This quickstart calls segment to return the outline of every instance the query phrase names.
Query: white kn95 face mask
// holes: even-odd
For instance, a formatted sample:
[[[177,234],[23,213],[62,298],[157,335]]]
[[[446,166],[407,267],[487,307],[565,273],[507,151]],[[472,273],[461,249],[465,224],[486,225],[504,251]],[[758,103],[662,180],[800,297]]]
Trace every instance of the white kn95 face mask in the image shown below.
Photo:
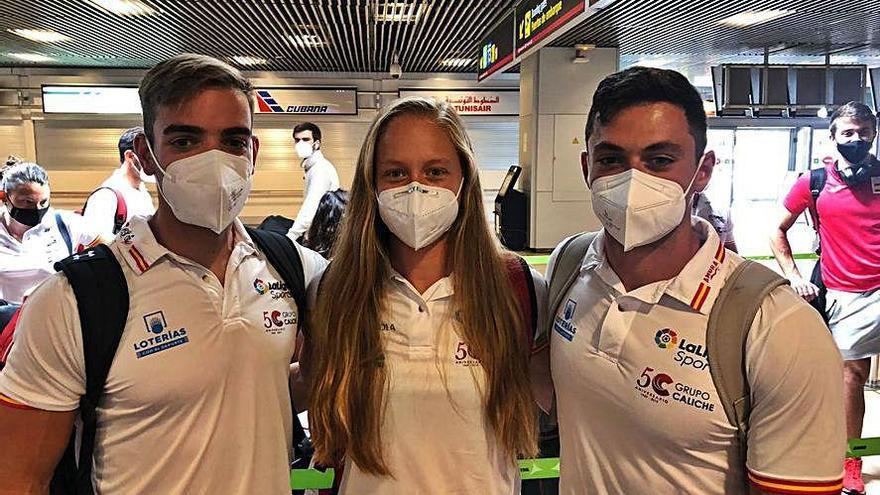
[[[434,242],[447,232],[457,218],[459,210],[458,195],[461,190],[461,183],[457,193],[442,187],[427,186],[415,181],[406,185],[385,190],[377,195],[380,216],[391,232],[399,239],[414,250],[418,250]]]

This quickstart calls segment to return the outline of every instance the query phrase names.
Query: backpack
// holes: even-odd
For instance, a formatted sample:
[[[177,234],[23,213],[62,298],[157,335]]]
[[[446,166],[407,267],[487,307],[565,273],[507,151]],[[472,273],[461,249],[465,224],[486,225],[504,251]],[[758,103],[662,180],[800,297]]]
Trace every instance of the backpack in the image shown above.
[[[80,399],[79,410],[81,424],[79,428],[80,442],[76,442],[78,433],[74,431],[68,445],[54,473],[50,487],[50,495],[91,495],[93,491],[91,476],[97,418],[96,410],[102,397],[104,386],[127,320],[129,308],[129,293],[123,271],[110,248],[101,244],[56,263],[55,268],[66,276],[76,298],[81,325],[86,380],[85,393]],[[299,322],[304,321],[306,296],[304,275],[298,251],[289,239],[274,233],[247,228],[247,232],[290,289],[300,313]],[[306,436],[294,410],[293,441],[296,446]],[[76,459],[86,460],[77,464]]]
[[[127,220],[128,215],[126,202],[121,192],[109,187],[103,186],[94,190],[88,197],[83,205],[82,209],[77,212],[84,216],[89,199],[97,192],[103,190],[111,190],[116,196],[117,203],[116,210],[114,214],[113,235],[117,234]]]
[[[745,348],[751,326],[764,300],[772,291],[788,282],[773,271],[753,261],[745,260],[731,274],[720,291],[708,319],[706,338],[710,373],[723,409],[729,422],[737,431],[737,438],[742,460],[746,461],[748,432],[751,407],[750,387],[745,371]],[[597,232],[579,234],[568,239],[560,250],[552,273],[548,274],[549,295],[548,320],[546,328],[551,328],[553,318],[569,289],[578,277],[583,260]]]
[[[270,215],[263,220],[258,227],[258,229],[278,233],[285,236],[294,224],[294,220],[280,215]]]
[[[821,236],[819,236],[819,230],[820,222],[817,203],[819,196],[824,188],[827,178],[827,170],[824,167],[810,170],[810,181],[809,181],[812,203],[809,208],[810,214],[813,221],[813,226],[819,239],[819,247],[815,253],[821,257]],[[810,282],[819,288],[819,295],[808,303],[819,312],[826,324],[828,323],[827,304],[827,289],[822,278],[821,267],[821,260],[817,260],[811,273]]]

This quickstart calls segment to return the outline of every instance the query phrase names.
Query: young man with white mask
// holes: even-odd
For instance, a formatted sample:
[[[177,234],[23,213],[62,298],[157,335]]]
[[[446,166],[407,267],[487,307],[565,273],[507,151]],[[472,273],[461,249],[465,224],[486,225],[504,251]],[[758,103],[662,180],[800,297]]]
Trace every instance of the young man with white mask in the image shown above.
[[[831,115],[830,133],[836,149],[835,160],[824,167],[802,175],[785,198],[780,221],[770,243],[780,266],[797,292],[826,315],[829,327],[844,360],[845,409],[848,438],[860,438],[865,408],[864,386],[869,374],[871,357],[880,352],[880,232],[880,163],[869,150],[877,134],[877,118],[868,106],[856,102],[848,102]],[[820,240],[821,254],[811,280],[802,276],[794,261],[787,233],[799,216],[808,209]],[[845,461],[844,493],[851,495],[864,495],[865,489],[861,474],[861,458],[850,458]],[[826,288],[828,294],[822,294],[813,280]]]
[[[118,140],[118,147],[120,166],[96,189],[90,195],[83,208],[82,214],[86,221],[107,242],[111,241],[126,221],[135,216],[150,216],[155,210],[153,200],[144,183],[149,182],[155,183],[155,178],[144,173],[142,164],[135,153],[134,146],[136,137],[145,131],[139,126],[125,130]]]
[[[730,424],[720,390],[713,381],[725,347],[710,347],[707,338],[712,310],[745,311],[726,306],[725,284],[739,284],[740,266],[748,262],[724,248],[710,223],[690,216],[692,194],[705,188],[711,176],[715,153],[705,151],[707,123],[700,96],[682,75],[673,71],[636,67],[606,77],[595,92],[586,127],[587,150],[582,154],[583,175],[591,191],[593,208],[604,228],[594,236],[585,233],[555,249],[548,266],[551,298],[559,280],[570,280],[550,318],[551,363],[561,438],[560,493],[696,493],[705,494],[766,493],[839,493],[845,442],[841,413],[841,362],[819,316],[788,287],[769,285],[749,329],[741,361],[733,361],[751,391],[751,410],[742,431]],[[584,246],[578,257],[570,257],[572,245]],[[737,332],[736,328],[722,328],[721,332]]]
[[[301,165],[305,171],[304,199],[294,223],[287,235],[297,241],[310,227],[321,199],[325,193],[335,191],[340,188],[340,182],[336,169],[332,163],[324,157],[321,147],[321,130],[315,123],[305,122],[294,127],[293,134],[296,154],[302,160]]]
[[[103,252],[116,259],[129,292],[127,319],[95,413],[96,424],[90,481],[95,493],[289,494],[289,459],[292,419],[288,388],[289,366],[294,352],[297,320],[302,309],[237,217],[250,192],[259,142],[252,133],[253,107],[252,85],[235,69],[211,57],[186,54],[161,62],[147,73],[139,88],[146,132],[137,136],[135,150],[148,175],[156,176],[160,193],[159,208],[151,218],[136,217],[123,227],[113,244],[77,255],[87,263],[92,254]],[[25,304],[9,359],[0,376],[0,436],[11,455],[0,457],[1,493],[43,493],[69,438],[93,370],[83,359],[85,345],[77,302],[68,277],[59,274],[46,281]],[[316,253],[297,247],[306,281],[326,263]]]

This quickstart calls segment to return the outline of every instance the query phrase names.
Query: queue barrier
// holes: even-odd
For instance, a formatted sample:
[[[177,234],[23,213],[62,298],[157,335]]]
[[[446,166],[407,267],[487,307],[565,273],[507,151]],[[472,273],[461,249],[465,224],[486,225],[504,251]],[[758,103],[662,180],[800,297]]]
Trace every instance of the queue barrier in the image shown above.
[[[315,469],[297,469],[291,471],[291,488],[296,490],[313,489],[324,489],[332,487],[335,473],[333,469],[322,471]],[[559,458],[520,459],[519,463],[521,478],[525,480],[554,479],[559,477]],[[862,438],[849,440],[846,457],[862,457],[880,455],[880,438]]]

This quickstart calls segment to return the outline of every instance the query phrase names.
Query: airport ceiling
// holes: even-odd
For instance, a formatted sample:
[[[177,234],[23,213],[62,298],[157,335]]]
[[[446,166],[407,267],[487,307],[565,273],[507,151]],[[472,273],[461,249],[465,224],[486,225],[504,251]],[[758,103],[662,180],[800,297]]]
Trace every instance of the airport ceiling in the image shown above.
[[[386,72],[396,52],[404,72],[475,72],[477,47],[480,38],[516,4],[515,0],[0,0],[0,66],[145,67],[179,52],[199,52],[229,60],[243,69],[277,71],[340,72]],[[851,0],[844,2],[813,0],[617,0],[553,42],[553,46],[574,46],[577,42],[619,47],[625,64],[643,62],[671,66],[728,61],[761,56],[767,47],[772,57],[823,57],[829,52],[840,61],[861,61],[880,58],[880,9],[876,0]],[[784,11],[780,18],[743,28],[723,26],[717,22],[744,11]],[[30,41],[13,30],[48,30],[62,36],[60,40]],[[128,9],[124,16],[112,10]]]

